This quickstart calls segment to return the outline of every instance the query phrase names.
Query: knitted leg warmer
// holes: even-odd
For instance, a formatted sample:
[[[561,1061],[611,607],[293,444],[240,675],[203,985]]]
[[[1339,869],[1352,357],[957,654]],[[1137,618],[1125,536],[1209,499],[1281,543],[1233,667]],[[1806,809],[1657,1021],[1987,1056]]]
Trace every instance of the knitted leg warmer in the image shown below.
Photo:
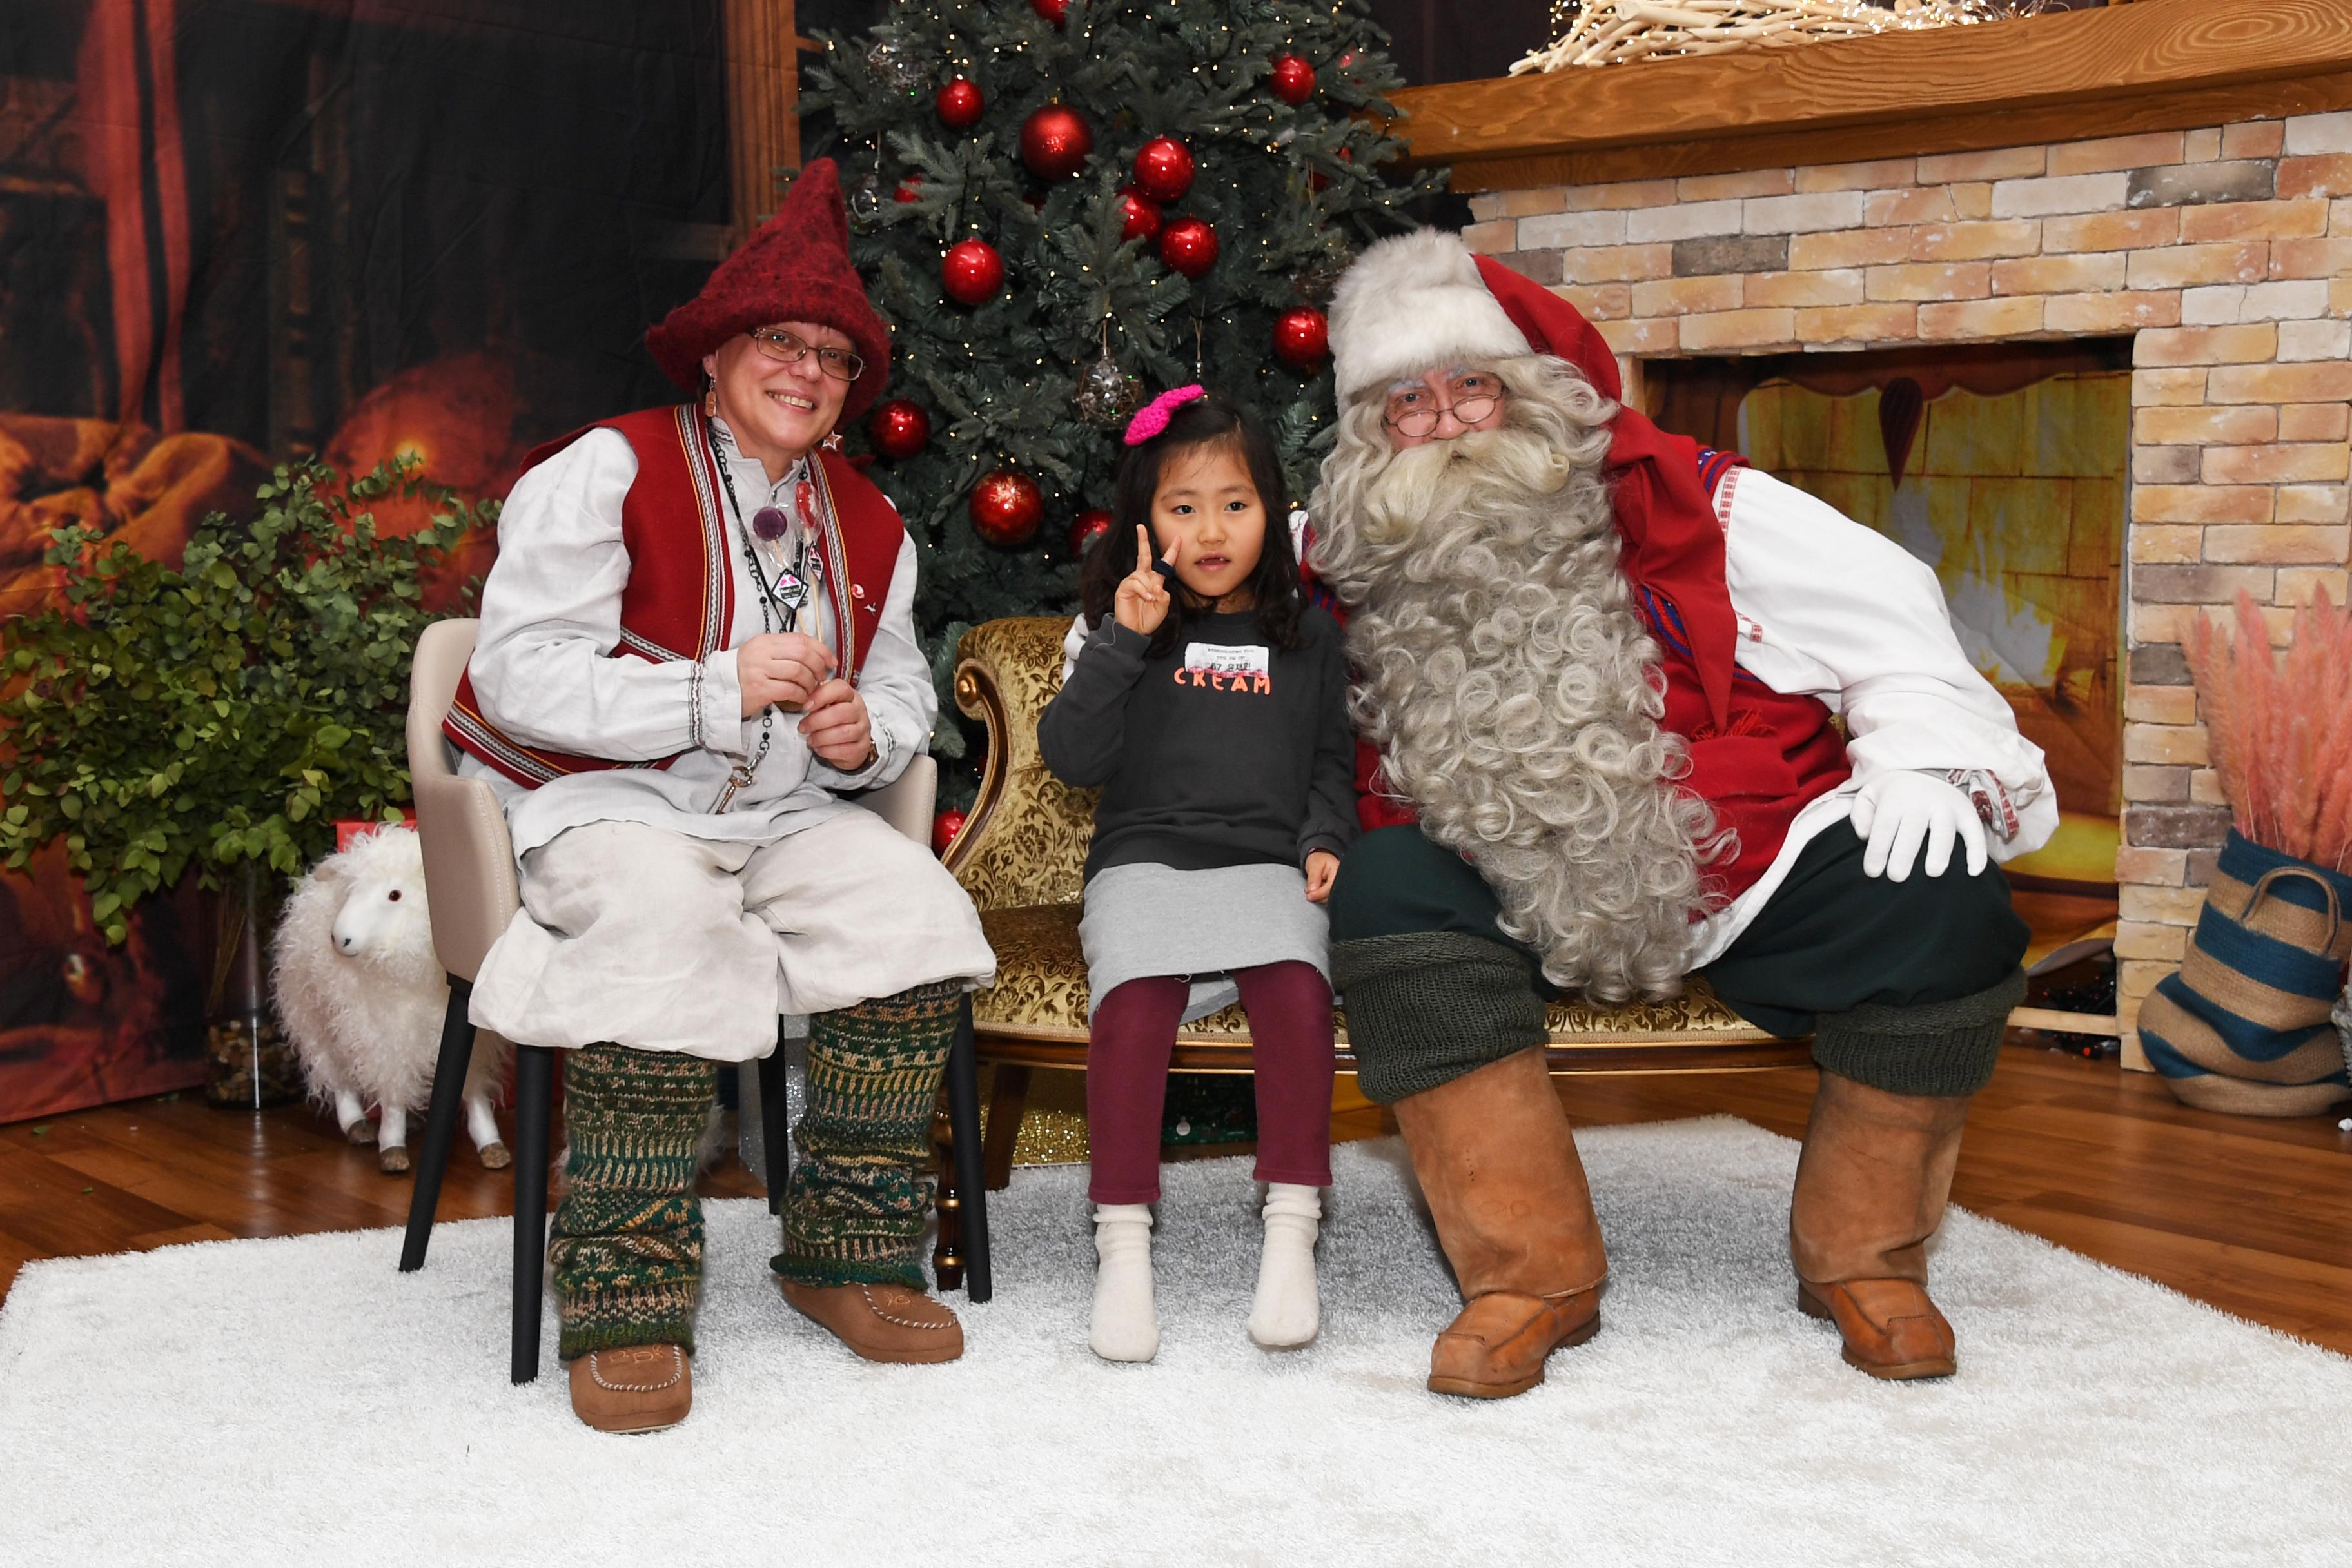
[[[928,984],[811,1018],[806,1107],[794,1138],[801,1155],[791,1174],[782,1211],[783,1250],[771,1261],[776,1273],[803,1285],[894,1284],[918,1290],[927,1288],[919,1249],[930,1203],[928,1133],[961,999],[961,981]]]
[[[560,1355],[567,1362],[591,1350],[675,1342],[690,1352],[703,1248],[702,1215],[693,1191],[697,1152],[717,1082],[712,1062],[684,1055],[596,1045],[571,1052],[565,1067],[566,1189],[554,1217],[549,1260],[560,1303]]]
[[[2009,1013],[2025,998],[2026,982],[2021,969],[1984,991],[1952,1000],[1898,1007],[1872,1004],[1818,1017],[1812,1054],[1820,1068],[1893,1094],[1931,1097],[1969,1096],[1982,1089],[1992,1075]]]
[[[1545,1004],[1536,991],[1529,962],[1519,952],[1496,942],[1453,931],[1382,935],[1333,942],[1330,952],[1334,988],[1342,993],[1363,1094],[1383,1105],[1433,1089],[1546,1041]]]

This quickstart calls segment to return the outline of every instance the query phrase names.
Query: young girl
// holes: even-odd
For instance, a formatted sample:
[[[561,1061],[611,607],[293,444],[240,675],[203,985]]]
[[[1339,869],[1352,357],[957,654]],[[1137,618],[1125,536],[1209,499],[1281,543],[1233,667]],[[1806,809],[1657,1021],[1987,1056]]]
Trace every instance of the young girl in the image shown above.
[[[1248,1331],[1269,1349],[1302,1345],[1316,1335],[1320,1317],[1313,1254],[1329,1169],[1328,1121],[1334,1059],[1324,901],[1355,828],[1342,634],[1327,612],[1303,604],[1276,450],[1263,427],[1194,385],[1164,395],[1134,417],[1115,488],[1113,529],[1087,556],[1062,689],[1040,719],[1039,747],[1052,772],[1074,787],[1101,785],[1080,929],[1093,996],[1087,1094],[1098,1269],[1089,1340],[1097,1354],[1113,1361],[1150,1361],[1159,1346],[1149,1251],[1166,1077],[1177,1027],[1241,999],[1249,1012],[1255,1055],[1265,1243]]]

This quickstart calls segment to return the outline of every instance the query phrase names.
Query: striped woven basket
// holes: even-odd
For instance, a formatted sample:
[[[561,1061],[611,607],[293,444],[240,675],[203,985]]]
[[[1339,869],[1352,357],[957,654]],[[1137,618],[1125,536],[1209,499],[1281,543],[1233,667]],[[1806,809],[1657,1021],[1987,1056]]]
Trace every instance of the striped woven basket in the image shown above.
[[[2181,970],[2159,983],[2138,1016],[2142,1047],[2179,1100],[2200,1108],[2243,1114],[2284,1117],[2319,1114],[2352,1094],[2344,1047],[2328,1017],[2352,952],[2352,878],[2258,845],[2231,832]]]

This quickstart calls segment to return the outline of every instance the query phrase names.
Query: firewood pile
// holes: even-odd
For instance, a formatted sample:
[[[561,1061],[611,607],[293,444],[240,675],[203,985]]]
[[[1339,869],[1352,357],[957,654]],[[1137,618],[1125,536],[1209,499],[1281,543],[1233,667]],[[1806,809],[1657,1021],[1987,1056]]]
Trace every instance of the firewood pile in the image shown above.
[[[1512,75],[1711,54],[1748,47],[1792,46],[1824,39],[1977,24],[2027,15],[2044,9],[2043,0],[1560,0],[1553,9],[1554,42],[1512,65]]]

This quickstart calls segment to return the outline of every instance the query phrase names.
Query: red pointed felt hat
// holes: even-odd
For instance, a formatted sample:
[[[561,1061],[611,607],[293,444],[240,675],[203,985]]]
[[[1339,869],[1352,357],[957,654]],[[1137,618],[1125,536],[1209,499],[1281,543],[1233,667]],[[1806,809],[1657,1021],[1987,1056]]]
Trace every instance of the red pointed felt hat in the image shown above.
[[[835,160],[824,157],[807,164],[792,184],[779,210],[716,268],[697,297],[674,310],[646,334],[646,345],[663,372],[682,387],[698,391],[702,384],[701,359],[737,334],[765,324],[795,321],[828,325],[848,336],[865,366],[849,390],[840,419],[844,425],[860,416],[878,396],[887,379],[891,338],[850,261],[845,208]]]

